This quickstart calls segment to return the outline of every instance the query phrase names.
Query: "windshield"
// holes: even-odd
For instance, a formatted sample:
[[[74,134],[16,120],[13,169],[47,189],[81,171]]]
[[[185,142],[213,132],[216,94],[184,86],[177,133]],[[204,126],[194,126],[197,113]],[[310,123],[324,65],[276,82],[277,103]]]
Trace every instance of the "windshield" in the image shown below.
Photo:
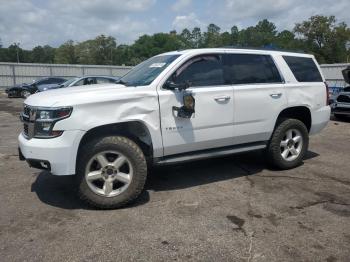
[[[173,61],[181,55],[162,55],[160,56],[156,56],[149,59],[141,63],[129,71],[126,75],[121,78],[118,82],[127,86],[141,86],[148,85]]]
[[[63,87],[67,87],[73,82],[79,78],[72,78],[68,80],[63,83],[62,84]]]

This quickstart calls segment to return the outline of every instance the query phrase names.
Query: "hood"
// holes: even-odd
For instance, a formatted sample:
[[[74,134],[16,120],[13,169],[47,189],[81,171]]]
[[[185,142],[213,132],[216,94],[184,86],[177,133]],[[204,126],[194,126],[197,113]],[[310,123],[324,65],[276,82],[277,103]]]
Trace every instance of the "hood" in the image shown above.
[[[45,85],[40,85],[37,87],[40,92],[52,89],[54,89],[58,88],[62,85],[60,84],[47,84]]]
[[[134,91],[136,87],[125,87],[124,85],[116,84],[94,84],[96,85],[83,86],[55,89],[37,93],[28,97],[24,103],[28,105],[35,106],[47,107],[66,106],[72,106],[80,104],[91,103],[101,101],[105,101],[113,99],[120,99],[124,96],[130,97]]]
[[[350,67],[349,65],[346,69],[342,70],[343,77],[346,83],[350,84]]]
[[[31,84],[25,83],[20,83],[22,84],[17,84],[9,88],[16,88],[27,87],[31,86]]]

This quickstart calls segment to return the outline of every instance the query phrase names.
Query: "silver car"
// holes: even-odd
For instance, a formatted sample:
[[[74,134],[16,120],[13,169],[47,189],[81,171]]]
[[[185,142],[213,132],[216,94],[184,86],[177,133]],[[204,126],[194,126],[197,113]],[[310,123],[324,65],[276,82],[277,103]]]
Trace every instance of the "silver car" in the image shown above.
[[[94,84],[111,83],[115,83],[118,81],[119,77],[104,76],[85,76],[81,77],[74,77],[61,84],[54,85],[48,86],[43,86],[41,89],[39,86],[38,91],[40,92],[54,89],[61,88],[76,86],[90,85]]]

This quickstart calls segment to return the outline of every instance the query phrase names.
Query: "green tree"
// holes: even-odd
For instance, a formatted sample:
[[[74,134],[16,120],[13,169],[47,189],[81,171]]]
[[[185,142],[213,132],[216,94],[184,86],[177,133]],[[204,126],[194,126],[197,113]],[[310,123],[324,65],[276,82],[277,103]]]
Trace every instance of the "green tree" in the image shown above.
[[[47,45],[43,46],[37,46],[33,48],[30,55],[31,57],[31,61],[37,63],[54,63],[55,51],[55,49]]]
[[[316,15],[305,21],[296,24],[294,30],[304,43],[307,50],[314,53],[319,61],[320,62],[334,63],[339,62],[346,62],[346,44],[350,39],[350,31],[345,23],[339,23],[338,25],[334,16],[326,16]]]
[[[203,37],[201,31],[202,30],[198,27],[194,27],[191,34],[192,34],[193,47],[196,48],[202,47],[203,45]]]
[[[76,55],[77,53],[79,63],[84,64],[96,64],[100,65],[107,64],[113,64],[113,55],[115,51],[116,47],[116,42],[115,38],[110,36],[100,35],[94,39],[85,41],[80,43],[76,46]]]
[[[75,45],[74,44],[73,40],[69,40],[56,49],[55,55],[54,58],[55,63],[64,64],[76,64],[78,63],[78,59],[76,55]]]
[[[243,46],[260,47],[261,47],[273,44],[275,41],[276,36],[277,32],[276,27],[272,22],[270,22],[266,19],[263,20],[258,22],[259,23],[255,26],[251,26],[245,29],[241,30],[238,34],[238,43]]]
[[[204,43],[205,47],[218,47],[222,45],[220,36],[220,32],[221,28],[218,26],[214,24],[209,24],[209,25],[207,28],[207,32],[204,33]]]

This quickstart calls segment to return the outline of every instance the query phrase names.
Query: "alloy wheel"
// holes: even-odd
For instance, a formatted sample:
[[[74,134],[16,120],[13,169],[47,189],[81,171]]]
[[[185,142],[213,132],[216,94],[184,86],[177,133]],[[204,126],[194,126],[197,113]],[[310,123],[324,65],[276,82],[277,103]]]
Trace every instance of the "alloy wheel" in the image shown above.
[[[287,130],[283,138],[280,143],[280,147],[281,153],[282,158],[287,161],[292,161],[298,158],[302,150],[303,144],[303,139],[302,135],[300,131],[296,129],[291,129]]]
[[[95,193],[102,196],[107,197],[113,197],[118,195],[125,191],[131,183],[133,176],[133,168],[131,163],[129,159],[124,155],[119,152],[115,151],[105,151],[97,154],[92,157],[89,161],[86,167],[85,175],[85,179],[90,189]]]

